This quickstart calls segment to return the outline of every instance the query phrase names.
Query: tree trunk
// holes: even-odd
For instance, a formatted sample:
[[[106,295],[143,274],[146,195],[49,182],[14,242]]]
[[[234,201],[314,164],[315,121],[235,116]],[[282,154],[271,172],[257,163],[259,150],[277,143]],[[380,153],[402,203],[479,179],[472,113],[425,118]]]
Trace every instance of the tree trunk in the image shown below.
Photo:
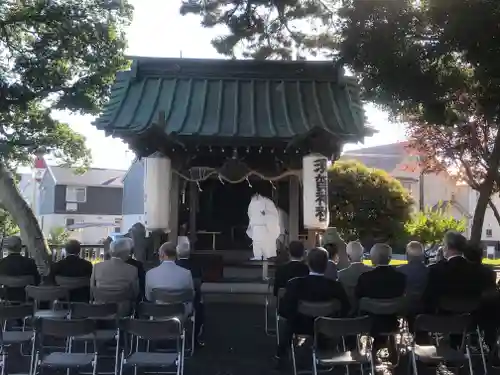
[[[50,268],[51,256],[51,252],[44,238],[43,234],[36,218],[31,209],[21,195],[12,177],[10,172],[3,163],[0,163],[0,202],[11,215],[14,221],[19,227],[23,244],[27,247],[28,253],[35,261],[41,275],[48,275]]]
[[[490,200],[491,195],[493,191],[494,184],[497,179],[500,162],[500,131],[498,131],[495,139],[495,143],[488,162],[488,168],[486,176],[483,182],[481,183],[478,191],[479,195],[475,209],[473,219],[470,240],[472,244],[479,245],[481,241],[485,212]]]
[[[500,214],[494,203],[490,199],[488,203],[489,206],[493,212],[494,215],[496,219],[498,224],[500,225]]]

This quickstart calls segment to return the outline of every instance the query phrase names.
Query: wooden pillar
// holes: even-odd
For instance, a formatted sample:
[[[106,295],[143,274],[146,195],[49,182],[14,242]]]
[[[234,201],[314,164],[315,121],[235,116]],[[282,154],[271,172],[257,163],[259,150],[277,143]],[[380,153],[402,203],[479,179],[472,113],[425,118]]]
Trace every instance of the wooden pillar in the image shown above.
[[[299,235],[300,195],[300,187],[298,178],[295,176],[290,176],[289,183],[289,208],[288,217],[289,221],[288,225],[289,235],[289,241],[299,240]]]
[[[179,214],[179,175],[172,170],[171,184],[170,201],[170,226],[169,241],[177,243]]]
[[[198,190],[197,186],[195,182],[189,182],[189,237],[192,249],[193,249],[196,241],[196,234],[197,230],[196,225],[197,204],[198,198]]]

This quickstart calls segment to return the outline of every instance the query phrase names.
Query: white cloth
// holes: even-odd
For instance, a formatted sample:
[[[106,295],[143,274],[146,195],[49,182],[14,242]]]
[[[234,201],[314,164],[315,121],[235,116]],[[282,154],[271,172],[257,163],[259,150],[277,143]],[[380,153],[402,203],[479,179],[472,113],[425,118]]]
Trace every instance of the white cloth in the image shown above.
[[[268,259],[276,256],[276,242],[280,234],[279,212],[273,202],[268,198],[256,194],[252,199],[248,207],[249,225],[247,231],[247,235],[252,239],[254,258],[259,259]]]
[[[194,285],[192,275],[190,271],[178,265],[171,261],[163,261],[160,265],[150,270],[146,273],[145,284],[145,293],[147,300],[152,302],[152,290],[156,288],[162,288],[181,291],[186,290],[194,290]],[[187,312],[189,315],[192,311],[192,304],[187,304]]]
[[[190,249],[190,241],[188,237],[186,236],[178,236],[177,247],[177,249],[182,249],[185,247],[187,247],[187,249]]]

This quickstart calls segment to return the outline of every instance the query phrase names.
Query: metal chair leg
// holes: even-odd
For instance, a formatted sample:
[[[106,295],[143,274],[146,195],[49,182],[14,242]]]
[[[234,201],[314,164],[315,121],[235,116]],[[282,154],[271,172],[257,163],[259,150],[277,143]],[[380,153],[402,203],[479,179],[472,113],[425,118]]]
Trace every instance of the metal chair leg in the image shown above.
[[[479,326],[476,327],[476,332],[478,336],[479,345],[480,349],[481,356],[483,365],[484,373],[486,375],[488,374],[488,369],[487,365],[486,358],[483,345],[483,337],[479,328]]]
[[[292,339],[291,344],[291,355],[293,370],[294,375],[297,375],[297,371],[296,362],[295,352],[294,339]]]
[[[466,354],[468,358],[469,371],[470,375],[474,375],[474,371],[473,368],[471,355],[469,346],[467,344],[466,347]]]
[[[416,357],[414,351],[412,350],[410,355],[411,357],[411,362],[413,371],[413,375],[418,375],[418,368],[416,360]]]
[[[317,367],[317,362],[315,350],[312,350],[312,365],[313,375],[317,375],[318,374]]]

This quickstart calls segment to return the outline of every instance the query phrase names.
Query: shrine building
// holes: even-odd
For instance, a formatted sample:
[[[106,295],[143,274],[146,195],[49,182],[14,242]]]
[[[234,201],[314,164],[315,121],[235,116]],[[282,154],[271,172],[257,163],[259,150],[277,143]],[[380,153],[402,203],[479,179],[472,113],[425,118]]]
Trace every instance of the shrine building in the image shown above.
[[[252,196],[257,193],[271,198],[288,216],[287,230],[290,242],[303,236],[308,229],[320,229],[328,226],[327,203],[319,196],[327,194],[327,186],[318,184],[318,165],[338,159],[344,143],[361,141],[374,131],[366,126],[358,85],[354,77],[346,76],[342,67],[328,61],[273,61],[153,58],[134,58],[131,70],[118,73],[109,101],[94,125],[108,135],[119,138],[128,144],[138,157],[124,179],[123,214],[125,227],[141,220],[147,229],[167,232],[170,240],[176,241],[179,231],[185,228],[195,250],[251,250],[250,241],[245,234],[248,223],[247,208]],[[306,171],[306,163],[312,166]]]

